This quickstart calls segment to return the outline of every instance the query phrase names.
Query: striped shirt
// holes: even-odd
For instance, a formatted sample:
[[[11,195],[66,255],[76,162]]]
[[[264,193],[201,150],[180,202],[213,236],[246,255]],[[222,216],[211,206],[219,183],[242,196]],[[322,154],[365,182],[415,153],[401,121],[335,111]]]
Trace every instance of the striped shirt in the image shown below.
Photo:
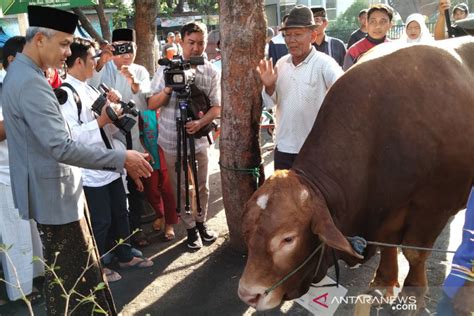
[[[176,155],[177,147],[177,140],[176,119],[179,115],[179,111],[177,104],[176,94],[174,90],[168,104],[160,108],[159,131],[158,143],[166,153]],[[205,60],[205,65],[198,65],[196,69],[195,84],[200,89],[208,96],[211,102],[211,106],[220,106],[221,100],[220,73],[209,61]],[[151,91],[154,95],[162,91],[165,87],[163,71],[166,67],[162,66],[157,69],[151,83]],[[195,151],[197,153],[209,146],[206,136],[195,140]]]
[[[311,130],[313,126],[322,103],[327,91],[331,86],[343,73],[341,68],[334,59],[323,53],[317,51],[313,46],[310,52],[306,59],[296,66],[293,64],[291,55],[289,54],[281,58],[274,67],[279,70],[274,94],[270,96],[266,93],[264,88],[262,94],[263,100],[265,105],[272,104],[276,104],[276,131],[275,144],[279,151],[284,153],[297,154],[300,150],[304,142]]]

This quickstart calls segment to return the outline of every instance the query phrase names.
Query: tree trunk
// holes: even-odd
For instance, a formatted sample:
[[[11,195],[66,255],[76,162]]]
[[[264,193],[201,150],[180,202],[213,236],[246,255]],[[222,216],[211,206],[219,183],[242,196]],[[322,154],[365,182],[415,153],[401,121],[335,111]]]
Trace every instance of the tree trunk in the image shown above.
[[[78,15],[80,21],[82,26],[89,34],[92,37],[97,41],[101,41],[102,40],[102,36],[95,30],[89,20],[80,8],[72,8],[73,12]]]
[[[222,128],[219,145],[220,151],[222,191],[231,245],[237,251],[246,251],[241,229],[241,219],[245,204],[257,187],[257,179],[247,172],[242,172],[242,169],[250,170],[259,167],[262,162],[259,141],[259,125],[261,113],[261,93],[262,85],[258,74],[255,70],[260,59],[264,58],[264,50],[266,31],[266,19],[264,13],[264,0],[220,0],[220,42],[223,60],[222,67]]]
[[[156,32],[157,0],[139,0],[135,2],[135,27],[137,38],[137,50],[136,63],[144,66],[149,71],[150,75],[153,75],[155,71],[156,51],[155,52],[154,47]]]
[[[105,9],[105,0],[99,0],[98,5],[94,6],[95,10],[96,10],[100,25],[103,38],[108,41],[111,42],[111,32],[109,24],[109,20],[106,18],[104,7]]]
[[[184,0],[178,0],[177,6],[176,7],[174,11],[176,13],[183,13],[184,9]]]

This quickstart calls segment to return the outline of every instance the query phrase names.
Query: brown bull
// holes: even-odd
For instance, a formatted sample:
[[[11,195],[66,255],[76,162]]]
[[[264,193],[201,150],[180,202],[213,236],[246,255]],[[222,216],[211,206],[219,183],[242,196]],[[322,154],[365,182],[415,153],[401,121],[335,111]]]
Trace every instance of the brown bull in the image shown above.
[[[266,291],[304,261],[321,242],[336,250],[337,256],[352,265],[362,261],[344,236],[361,236],[368,240],[425,247],[431,247],[450,217],[465,206],[474,176],[474,39],[468,37],[440,42],[439,46],[416,46],[400,49],[388,55],[358,64],[338,80],[329,91],[313,128],[290,171],[277,171],[248,201],[242,223],[245,240],[248,246],[248,260],[239,285],[239,296],[247,303],[261,310],[276,307],[282,300],[297,298],[308,290],[310,283],[320,281],[333,263],[331,252],[326,248],[320,268],[316,273],[318,254],[284,283],[266,295]],[[418,308],[423,305],[422,297],[427,288],[425,262],[430,252],[403,249],[403,253],[409,262],[409,272],[404,282],[403,294],[418,296]],[[397,248],[382,248],[381,260],[372,285],[389,289],[398,286]],[[363,254],[367,261],[377,250],[369,246]]]

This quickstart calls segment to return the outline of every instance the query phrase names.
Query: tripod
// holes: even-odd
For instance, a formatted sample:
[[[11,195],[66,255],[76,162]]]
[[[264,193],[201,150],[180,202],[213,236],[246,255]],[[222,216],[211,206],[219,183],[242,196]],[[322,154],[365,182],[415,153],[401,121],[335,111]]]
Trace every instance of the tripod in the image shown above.
[[[189,170],[191,167],[191,172],[193,179],[197,206],[198,216],[201,216],[202,210],[200,201],[198,177],[197,176],[197,167],[195,149],[195,140],[194,136],[187,133],[185,127],[186,123],[192,120],[192,118],[188,116],[188,106],[190,91],[188,86],[177,92],[177,105],[179,109],[179,114],[176,118],[177,136],[177,158],[175,168],[177,175],[177,208],[176,210],[179,216],[181,209],[181,170],[184,174],[185,194],[185,204],[184,208],[186,214],[191,214],[189,188]],[[188,151],[188,143],[189,145],[189,154]]]

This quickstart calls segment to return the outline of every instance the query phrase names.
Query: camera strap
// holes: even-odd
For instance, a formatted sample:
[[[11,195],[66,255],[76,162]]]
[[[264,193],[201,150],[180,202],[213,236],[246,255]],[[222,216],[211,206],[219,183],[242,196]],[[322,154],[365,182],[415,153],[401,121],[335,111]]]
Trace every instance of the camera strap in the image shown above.
[[[75,89],[72,85],[66,82],[61,84],[60,88],[65,87],[71,90],[72,93],[77,107],[78,119],[79,126],[80,125],[84,124],[83,123],[80,118],[80,117],[82,110],[82,102],[79,96],[79,95]],[[112,147],[108,138],[103,128],[99,128],[102,140],[108,149],[112,149]],[[93,90],[99,92],[94,87],[90,86]]]
[[[78,93],[77,92],[70,83],[62,83],[60,87],[60,88],[65,87],[69,88],[71,91],[74,98],[75,104],[76,102],[78,117],[78,121],[79,125],[82,125],[83,123],[80,118],[80,117],[82,110],[82,103]]]

